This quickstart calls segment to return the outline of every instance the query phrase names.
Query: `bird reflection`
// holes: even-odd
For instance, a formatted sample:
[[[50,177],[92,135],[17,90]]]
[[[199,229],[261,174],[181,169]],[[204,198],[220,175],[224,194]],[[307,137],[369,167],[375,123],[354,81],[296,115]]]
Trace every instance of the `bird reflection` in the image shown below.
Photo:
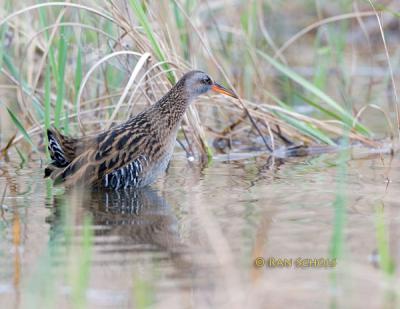
[[[180,239],[178,231],[178,223],[175,215],[170,206],[154,189],[146,188],[140,190],[132,188],[127,188],[123,190],[80,192],[74,196],[74,192],[68,192],[60,196],[55,196],[53,214],[45,220],[51,224],[50,241],[54,241],[61,236],[59,232],[67,221],[63,217],[69,213],[75,213],[74,217],[77,221],[72,228],[79,228],[82,223],[82,215],[90,214],[95,246],[103,253],[109,252],[126,254],[143,251],[161,251],[169,254],[171,258],[181,260],[187,251]],[[80,205],[76,204],[77,199]]]
[[[91,242],[92,248],[91,265],[93,273],[99,278],[113,276],[112,274],[125,274],[127,278],[135,275],[138,268],[143,276],[151,282],[155,269],[166,272],[165,277],[175,282],[174,288],[189,289],[194,285],[202,284],[201,280],[196,279],[197,267],[193,264],[192,247],[181,241],[178,221],[172,208],[156,191],[150,188],[145,188],[138,190],[131,187],[124,190],[110,191],[90,191],[66,192],[55,197],[52,209],[53,214],[46,219],[50,226],[50,236],[49,240],[52,244],[66,248],[70,255],[80,258],[81,250],[75,250],[77,244],[82,249],[82,227],[89,222],[93,237]],[[58,265],[64,265],[69,262],[64,255],[55,253],[54,257]],[[125,285],[125,279],[116,275],[113,287]],[[163,291],[168,291],[170,287],[163,287]],[[56,252],[66,252],[63,250],[52,250]],[[89,216],[91,221],[83,220]]]
[[[133,244],[155,245],[158,249],[164,249],[172,253],[177,253],[183,250],[184,247],[180,241],[178,233],[178,222],[171,208],[163,198],[157,194],[155,190],[149,188],[145,188],[141,190],[130,188],[126,188],[125,190],[92,192],[90,202],[87,206],[93,218],[93,224],[97,227],[95,231],[95,236],[118,236],[122,242]]]

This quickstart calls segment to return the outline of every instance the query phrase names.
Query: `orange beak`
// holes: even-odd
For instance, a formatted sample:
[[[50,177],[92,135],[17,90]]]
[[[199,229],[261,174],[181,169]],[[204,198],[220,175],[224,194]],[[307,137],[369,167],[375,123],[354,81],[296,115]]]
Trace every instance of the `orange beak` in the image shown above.
[[[238,97],[231,91],[225,88],[217,83],[214,82],[214,83],[211,87],[212,90],[219,93],[226,95],[227,95],[236,99],[238,99]]]

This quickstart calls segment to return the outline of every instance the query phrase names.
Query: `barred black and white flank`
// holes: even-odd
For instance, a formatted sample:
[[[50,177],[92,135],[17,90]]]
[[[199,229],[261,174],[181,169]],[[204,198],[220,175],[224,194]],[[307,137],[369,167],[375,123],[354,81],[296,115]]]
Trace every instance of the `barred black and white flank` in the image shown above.
[[[45,177],[51,177],[56,184],[63,184],[68,187],[75,185],[85,185],[115,189],[132,186],[137,188],[147,186],[156,180],[158,176],[165,171],[172,155],[177,133],[183,116],[190,103],[200,95],[212,90],[231,96],[236,97],[233,93],[212,81],[208,75],[200,71],[191,71],[183,76],[173,88],[156,103],[146,110],[125,122],[106,131],[90,137],[74,138],[63,135],[55,129],[48,130],[49,150],[53,161],[45,168]]]

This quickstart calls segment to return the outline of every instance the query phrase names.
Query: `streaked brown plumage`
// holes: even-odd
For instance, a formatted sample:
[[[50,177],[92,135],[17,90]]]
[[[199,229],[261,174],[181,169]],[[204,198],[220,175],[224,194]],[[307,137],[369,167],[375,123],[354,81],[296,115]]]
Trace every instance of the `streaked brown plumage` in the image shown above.
[[[156,103],[146,110],[125,122],[95,136],[80,138],[66,137],[54,129],[48,131],[49,148],[53,161],[45,170],[45,177],[50,176],[56,184],[62,183],[67,187],[75,185],[103,186],[115,189],[128,186],[141,187],[149,185],[165,170],[172,155],[178,129],[182,118],[189,104],[198,96],[212,90],[235,97],[233,93],[212,81],[208,75],[200,71],[191,71],[183,76],[171,90]]]

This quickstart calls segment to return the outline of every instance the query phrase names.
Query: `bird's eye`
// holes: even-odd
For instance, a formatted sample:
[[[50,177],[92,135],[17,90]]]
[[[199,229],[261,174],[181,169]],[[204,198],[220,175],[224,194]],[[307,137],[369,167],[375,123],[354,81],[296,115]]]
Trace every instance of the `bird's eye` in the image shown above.
[[[213,84],[212,83],[211,79],[208,77],[206,77],[203,79],[203,83],[209,85]]]

